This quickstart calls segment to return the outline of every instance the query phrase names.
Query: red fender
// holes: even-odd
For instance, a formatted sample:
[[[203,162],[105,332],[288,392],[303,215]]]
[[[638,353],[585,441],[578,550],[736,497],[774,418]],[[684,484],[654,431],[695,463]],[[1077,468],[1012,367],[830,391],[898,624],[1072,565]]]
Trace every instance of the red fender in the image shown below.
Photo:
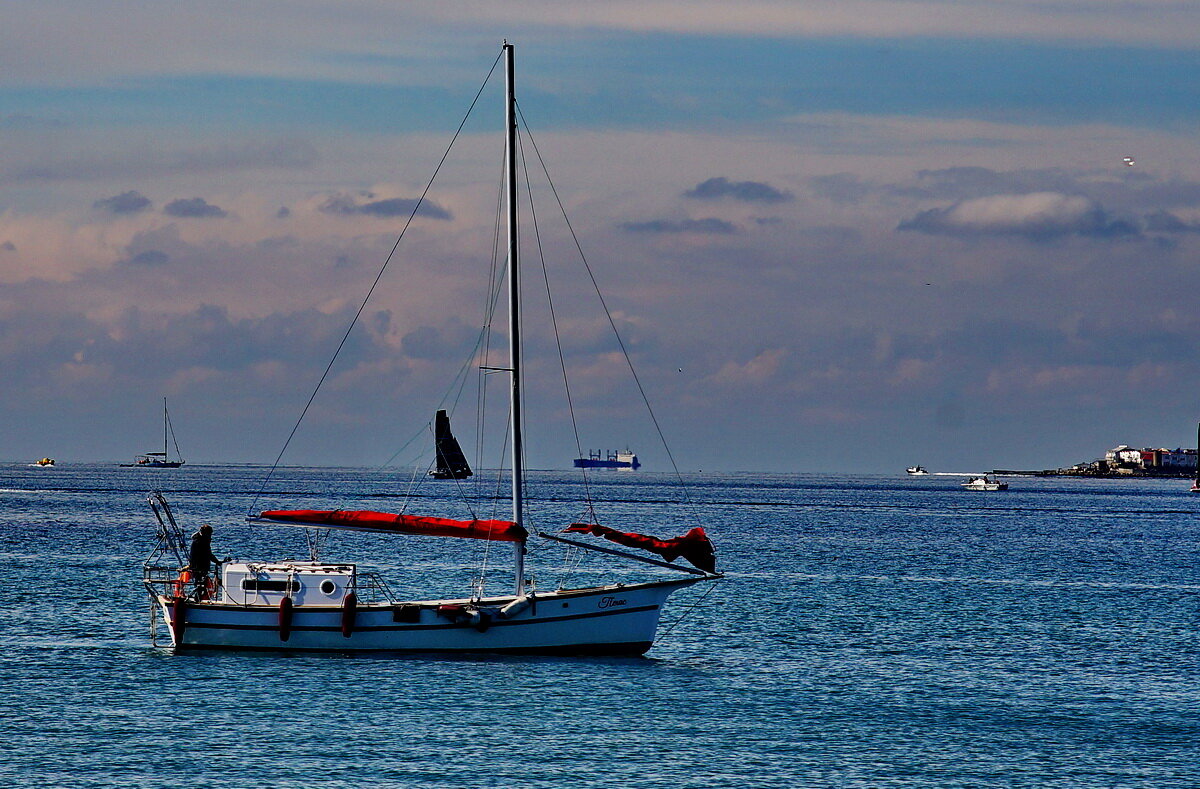
[[[286,595],[281,601],[279,606],[278,617],[279,636],[280,640],[284,642],[288,641],[291,632],[293,615],[293,600]]]
[[[181,646],[186,626],[187,603],[186,599],[181,596],[175,596],[171,602],[171,629],[174,646]]]
[[[349,638],[354,631],[356,615],[356,597],[353,592],[349,592],[345,597],[342,605],[341,622],[341,631],[343,636]]]

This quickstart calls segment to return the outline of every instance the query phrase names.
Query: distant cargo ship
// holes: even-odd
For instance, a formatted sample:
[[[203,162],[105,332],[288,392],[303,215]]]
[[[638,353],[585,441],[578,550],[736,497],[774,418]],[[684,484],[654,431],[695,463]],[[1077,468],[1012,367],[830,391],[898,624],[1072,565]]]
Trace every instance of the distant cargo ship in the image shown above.
[[[593,452],[589,451],[588,456],[574,459],[574,467],[579,468],[602,468],[625,469],[637,469],[641,465],[636,455],[630,451],[608,451],[598,450]]]

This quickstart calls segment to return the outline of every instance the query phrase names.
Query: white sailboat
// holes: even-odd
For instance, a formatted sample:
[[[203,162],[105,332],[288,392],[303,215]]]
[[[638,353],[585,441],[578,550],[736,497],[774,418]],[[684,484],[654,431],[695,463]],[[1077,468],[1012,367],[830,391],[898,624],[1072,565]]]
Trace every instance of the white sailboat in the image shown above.
[[[653,643],[664,604],[671,593],[702,581],[718,579],[713,548],[701,526],[666,541],[591,523],[572,524],[558,533],[528,532],[524,508],[518,247],[517,241],[516,116],[512,44],[503,44],[505,65],[506,191],[508,235],[509,363],[503,370],[510,378],[511,520],[460,520],[366,511],[270,510],[250,519],[256,523],[291,524],[310,529],[347,529],[387,535],[414,534],[508,542],[513,546],[513,585],[505,594],[487,595],[480,589],[466,598],[393,600],[383,580],[351,563],[312,561],[226,562],[212,582],[197,587],[187,567],[188,544],[165,499],[156,493],[149,499],[158,523],[158,543],[145,565],[144,583],[152,598],[152,616],[163,616],[173,649],[236,649],[329,652],[504,652],[550,654],[643,654]],[[534,589],[525,573],[526,546],[531,536],[636,560],[680,572],[680,576],[634,583],[613,583],[582,588]],[[653,559],[561,535],[565,532],[591,535],[660,555]],[[682,556],[694,566],[675,563]]]
[[[162,452],[153,451],[136,456],[134,462],[130,464],[119,464],[124,467],[163,468],[178,468],[185,464],[175,439],[167,407],[167,399],[163,397],[163,422],[164,448]],[[172,460],[169,454],[168,436],[175,443],[176,453],[176,459]]]

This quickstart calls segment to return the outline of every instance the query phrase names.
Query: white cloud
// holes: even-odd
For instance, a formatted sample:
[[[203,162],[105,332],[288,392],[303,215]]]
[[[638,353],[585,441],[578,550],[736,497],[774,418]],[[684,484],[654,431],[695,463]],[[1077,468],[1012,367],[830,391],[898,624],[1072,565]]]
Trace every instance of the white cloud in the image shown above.
[[[222,6],[219,14],[204,4],[114,3],[100,0],[47,0],[33,4],[5,3],[0,8],[0,81],[30,80],[41,84],[72,81],[83,75],[93,78],[192,73],[285,76],[319,73],[330,79],[369,79],[398,85],[432,78],[423,66],[456,50],[471,59],[498,47],[501,30],[516,42],[556,42],[574,34],[592,37],[598,31],[656,32],[722,36],[919,38],[941,36],[1115,43],[1122,45],[1192,46],[1200,23],[1200,5],[1188,0],[910,0],[749,0],[737,3],[720,0],[511,0],[502,3],[470,0],[449,4],[346,0],[332,13],[326,4],[309,0],[269,0],[248,4]]]
[[[997,195],[960,201],[948,207],[928,209],[901,223],[899,229],[946,235],[1009,235],[1040,239],[1071,235],[1103,237],[1138,235],[1141,229],[1128,222],[1111,219],[1100,205],[1087,197],[1048,192],[1013,195]]]

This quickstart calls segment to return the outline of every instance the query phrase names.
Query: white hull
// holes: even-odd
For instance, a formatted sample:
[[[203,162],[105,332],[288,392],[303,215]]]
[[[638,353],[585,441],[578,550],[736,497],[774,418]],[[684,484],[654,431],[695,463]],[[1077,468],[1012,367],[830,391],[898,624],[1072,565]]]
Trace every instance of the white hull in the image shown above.
[[[373,603],[356,605],[348,635],[343,632],[344,608],[336,605],[296,605],[286,633],[282,627],[279,605],[242,605],[211,601],[184,603],[181,627],[174,620],[176,605],[172,598],[156,595],[177,650],[216,649],[303,652],[505,652],[543,654],[641,654],[651,647],[654,640],[663,603],[672,592],[702,579],[684,579],[631,585],[613,585],[530,595],[531,605],[508,619],[496,617],[485,623],[461,621],[438,606],[471,606],[467,599],[395,603]],[[514,600],[510,597],[476,600],[475,607],[493,612]]]

